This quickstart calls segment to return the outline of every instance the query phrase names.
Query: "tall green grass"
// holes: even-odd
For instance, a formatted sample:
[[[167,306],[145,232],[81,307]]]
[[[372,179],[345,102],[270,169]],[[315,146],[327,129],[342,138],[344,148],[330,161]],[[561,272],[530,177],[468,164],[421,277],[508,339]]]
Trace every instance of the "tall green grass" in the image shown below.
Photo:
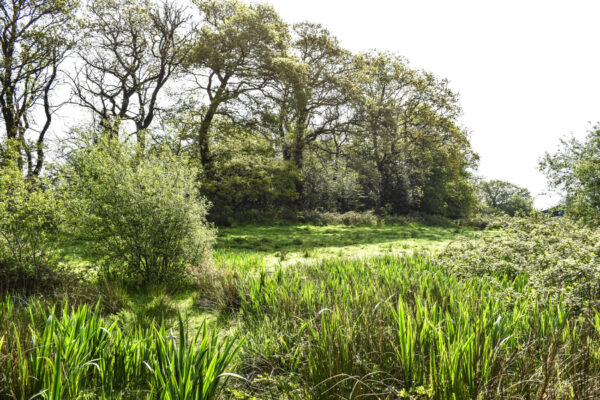
[[[99,307],[71,307],[65,302],[49,307],[34,299],[23,304],[7,296],[0,304],[0,399],[198,399],[453,399],[600,399],[600,311],[590,308],[574,308],[560,297],[546,295],[532,287],[523,275],[515,279],[461,278],[425,256],[389,256],[331,261],[267,269],[253,258],[245,270],[235,271],[235,263],[222,270],[214,268],[205,271],[205,279],[199,285],[196,306],[227,314],[225,319],[214,319],[210,327],[204,322],[197,332],[188,332],[186,318],[177,314],[173,328],[150,321],[125,323],[117,317],[102,317]],[[221,335],[215,328],[220,322],[236,335]],[[227,379],[236,373],[246,379]],[[234,340],[243,334],[244,341]]]
[[[15,306],[8,296],[0,305],[0,344],[0,398],[25,400],[32,399],[126,398],[137,399],[186,400],[215,399],[221,390],[226,371],[239,346],[233,338],[221,338],[217,331],[209,329],[204,323],[196,335],[190,338],[186,329],[186,321],[179,315],[178,336],[163,326],[150,328],[132,327],[122,330],[116,321],[110,323],[100,316],[98,305],[93,310],[85,305],[74,310],[66,304],[59,310],[44,307],[39,301],[32,301],[24,307]]]
[[[241,354],[242,372],[250,377],[267,375],[289,377],[305,390],[297,393],[298,398],[330,399],[385,398],[478,399],[493,398],[569,399],[600,397],[600,314],[591,310],[585,314],[571,314],[564,301],[545,297],[530,289],[522,278],[497,284],[481,279],[460,280],[428,259],[420,257],[399,258],[390,256],[363,260],[329,261],[250,276],[240,285],[241,299],[240,317],[247,340]],[[248,386],[247,391],[258,394],[262,388]]]

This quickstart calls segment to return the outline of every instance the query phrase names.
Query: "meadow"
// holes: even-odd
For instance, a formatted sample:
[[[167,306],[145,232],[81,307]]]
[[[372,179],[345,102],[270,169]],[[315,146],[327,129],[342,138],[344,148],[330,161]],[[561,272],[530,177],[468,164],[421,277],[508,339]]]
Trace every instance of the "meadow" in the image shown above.
[[[438,263],[437,256],[448,243],[471,241],[484,233],[471,228],[425,226],[419,224],[362,227],[294,225],[250,225],[220,229],[213,262],[192,287],[125,288],[107,281],[96,300],[73,296],[60,299],[5,297],[0,306],[0,399],[52,398],[153,399],[485,399],[490,398],[587,399],[600,396],[600,312],[574,313],[562,298],[551,297],[534,289],[523,275],[513,279],[461,278]],[[86,263],[72,242],[70,263],[81,266]]]
[[[286,224],[278,225],[242,225],[235,227],[220,228],[214,250],[214,257],[217,265],[227,268],[256,270],[265,267],[272,269],[278,265],[289,265],[301,262],[310,262],[330,258],[351,258],[391,254],[400,255],[418,252],[436,252],[452,241],[471,238],[479,233],[476,228],[444,226],[430,226],[416,223],[404,224],[352,226],[338,225]]]

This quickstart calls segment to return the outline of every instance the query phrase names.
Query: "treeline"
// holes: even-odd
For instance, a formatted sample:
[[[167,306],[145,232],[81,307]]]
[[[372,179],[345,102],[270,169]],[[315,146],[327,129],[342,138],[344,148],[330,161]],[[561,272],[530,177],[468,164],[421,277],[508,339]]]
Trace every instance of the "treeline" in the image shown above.
[[[58,151],[49,158],[49,138],[61,109],[77,117],[61,120],[59,138],[89,135],[134,142],[141,149],[168,147],[173,154],[182,156],[197,173],[203,194],[212,202],[212,219],[224,222],[252,211],[273,212],[280,210],[324,210],[328,211],[373,210],[383,214],[427,213],[455,217],[467,215],[477,203],[471,169],[476,166],[477,156],[471,148],[466,130],[459,125],[460,108],[457,94],[449,88],[448,82],[428,72],[412,68],[402,56],[376,51],[354,54],[348,50],[323,26],[309,22],[287,25],[271,6],[229,0],[182,2],[170,0],[147,1],[143,0],[12,0],[1,3],[0,74],[3,137],[0,156],[5,162],[11,154],[18,154],[17,163],[25,176],[41,176],[48,159],[57,160]]]

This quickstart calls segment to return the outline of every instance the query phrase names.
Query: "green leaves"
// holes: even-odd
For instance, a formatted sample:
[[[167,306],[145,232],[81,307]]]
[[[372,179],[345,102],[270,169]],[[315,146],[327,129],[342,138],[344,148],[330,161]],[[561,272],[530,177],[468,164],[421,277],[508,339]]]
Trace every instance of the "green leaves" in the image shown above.
[[[506,181],[496,180],[482,181],[478,186],[478,189],[482,202],[496,212],[503,212],[511,216],[515,216],[516,214],[529,215],[533,210],[533,199],[529,191],[525,188],[523,188]]]
[[[0,373],[11,394],[10,398],[22,400],[31,399],[45,399],[52,400],[75,399],[92,394],[95,398],[112,399],[129,392],[138,393],[140,398],[172,400],[209,400],[216,399],[228,377],[226,373],[241,343],[232,338],[223,337],[203,323],[193,338],[189,338],[187,331],[187,321],[180,314],[178,337],[164,327],[147,329],[135,329],[131,332],[122,332],[115,322],[110,324],[99,315],[98,304],[93,310],[85,306],[71,310],[67,304],[57,313],[52,309],[47,311],[38,303],[33,302],[27,309],[31,319],[26,331],[19,331],[16,326],[8,342],[16,345],[17,350],[13,359],[2,360],[3,366],[19,372],[10,376],[7,370]],[[11,306],[6,299],[0,306],[1,311]],[[40,315],[44,323],[37,327],[35,321]]]
[[[485,277],[497,282],[507,280],[521,279],[537,291],[555,298],[564,296],[566,301],[573,306],[574,310],[583,310],[590,305],[597,304],[600,297],[598,258],[600,254],[600,235],[598,231],[584,227],[569,218],[552,218],[537,213],[527,218],[507,218],[500,232],[487,232],[476,241],[452,243],[439,258],[439,262],[460,277]]]
[[[52,252],[54,246],[49,235],[53,233],[61,219],[60,200],[48,181],[44,179],[28,178],[24,177],[16,162],[8,161],[5,165],[0,167],[0,289],[32,289],[37,285],[52,282],[52,270],[57,268],[57,262]]]
[[[566,196],[567,212],[591,225],[600,225],[600,159],[598,155],[600,150],[600,126],[597,125],[590,129],[585,140],[579,141],[573,137],[561,139],[560,148],[553,154],[547,152],[539,164],[539,170],[545,173],[552,188],[556,189]]]
[[[154,332],[157,338],[156,347],[156,361],[152,370],[152,387],[161,400],[206,400],[218,398],[223,381],[228,380],[225,371],[241,345],[229,338],[221,340],[215,331],[208,331],[206,321],[203,322],[196,335],[191,340],[180,313],[179,315],[179,335],[177,341],[173,334],[167,334],[163,325],[158,331],[155,327]]]
[[[354,116],[350,147],[354,159],[359,160],[362,166],[358,169],[364,177],[366,192],[376,193],[376,207],[396,214],[415,210],[455,217],[467,214],[474,202],[468,169],[474,165],[474,154],[470,146],[466,132],[458,127],[457,117],[461,114],[457,95],[448,87],[448,82],[429,73],[411,68],[406,60],[394,54],[373,51],[354,56],[352,67],[353,80],[352,97]]]
[[[200,196],[196,182],[196,171],[188,166],[184,158],[176,156],[164,148],[145,150],[117,140],[103,137],[96,144],[76,150],[63,171],[64,180],[62,185],[67,200],[69,223],[74,232],[85,240],[95,249],[98,260],[109,259],[109,266],[117,267],[117,272],[138,281],[168,281],[181,276],[185,267],[199,265],[209,251],[213,238],[213,232],[206,222],[207,202]]]

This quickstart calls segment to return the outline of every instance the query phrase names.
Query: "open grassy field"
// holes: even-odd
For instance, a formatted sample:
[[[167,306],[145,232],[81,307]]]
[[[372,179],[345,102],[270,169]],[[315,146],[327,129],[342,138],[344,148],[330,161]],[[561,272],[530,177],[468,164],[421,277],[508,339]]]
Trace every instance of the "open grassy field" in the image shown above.
[[[380,255],[400,255],[418,253],[435,253],[452,241],[470,239],[481,233],[476,228],[429,226],[413,223],[405,225],[353,226],[335,225],[319,226],[304,224],[276,225],[277,226],[249,225],[219,229],[217,242],[214,248],[214,255],[217,265],[235,270],[260,269],[261,267],[272,268],[276,265],[289,265],[301,262],[307,262],[335,258],[346,258],[369,257]]]

